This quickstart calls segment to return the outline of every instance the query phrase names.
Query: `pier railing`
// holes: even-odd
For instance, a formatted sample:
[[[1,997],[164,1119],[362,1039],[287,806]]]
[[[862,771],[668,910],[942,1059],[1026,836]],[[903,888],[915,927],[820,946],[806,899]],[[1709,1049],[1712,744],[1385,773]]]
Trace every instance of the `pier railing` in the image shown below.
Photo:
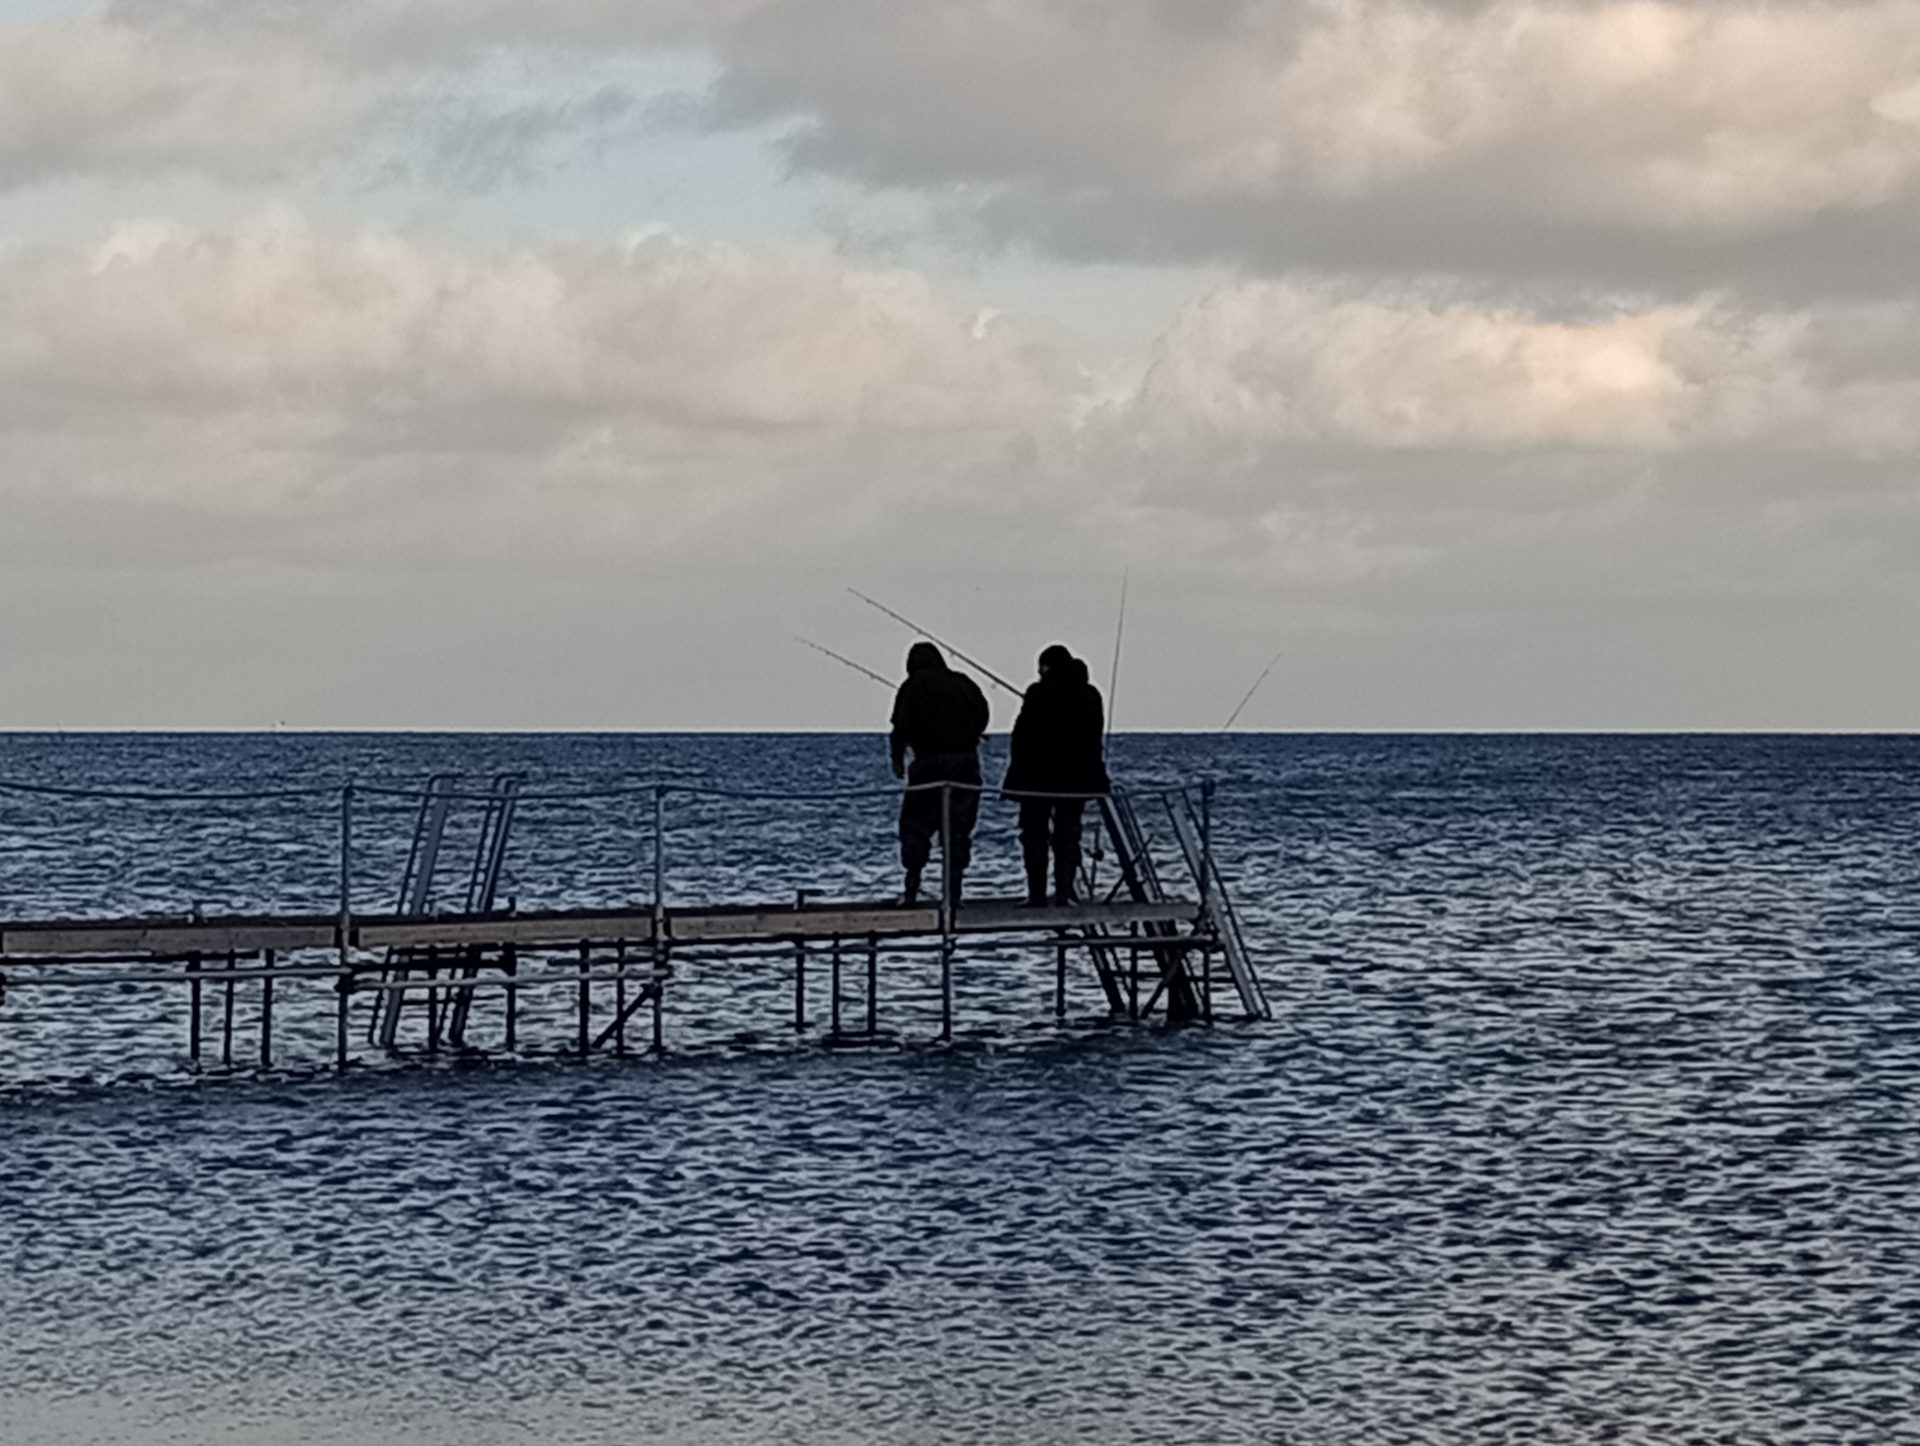
[[[1064,1017],[1068,953],[1088,956],[1114,1016],[1212,1018],[1212,960],[1220,955],[1249,1018],[1268,1014],[1214,859],[1210,779],[1106,793],[1007,792],[1010,804],[1034,799],[1091,802],[1097,814],[1077,902],[1026,910],[975,887],[984,879],[1008,879],[1011,850],[993,850],[959,899],[947,856],[959,799],[1003,790],[959,781],[848,789],[766,789],[667,778],[587,788],[525,789],[520,775],[502,774],[483,790],[438,774],[422,786],[362,781],[236,789],[109,788],[0,779],[0,801],[39,798],[55,805],[53,847],[19,847],[28,824],[13,806],[0,809],[0,982],[34,986],[181,983],[190,993],[190,1057],[200,1059],[202,989],[221,991],[223,1060],[231,1060],[235,985],[259,984],[262,1063],[270,1060],[274,980],[331,980],[335,994],[335,1058],[347,1064],[352,998],[368,996],[367,1042],[395,1047],[402,1013],[423,1007],[428,1047],[462,1046],[476,988],[504,988],[507,1049],[515,1048],[515,1001],[524,986],[561,983],[578,990],[577,1048],[624,1047],[626,1020],[650,1004],[658,1049],[662,991],[676,964],[791,958],[796,1028],[805,1028],[808,951],[829,958],[834,1037],[841,1036],[842,949],[865,955],[870,1034],[878,954],[938,955],[942,1038],[951,1037],[957,944],[1038,943],[1056,956],[1055,1014]],[[917,905],[873,884],[895,837],[892,805],[919,794],[939,797],[937,896]],[[530,831],[567,851],[566,881],[553,898],[500,896],[514,821],[544,809],[561,812],[565,828]],[[481,812],[466,889],[441,902],[442,856],[460,851],[445,830],[464,810]],[[236,888],[219,865],[266,856],[302,866],[297,890]],[[112,895],[106,904],[25,870],[55,868],[67,847]],[[211,809],[169,840],[126,810]],[[614,1021],[593,1036],[588,1019],[594,985],[615,989]],[[285,813],[263,823],[262,805],[296,814],[300,839],[287,838]],[[1191,879],[1194,893],[1162,887],[1162,876]],[[1143,813],[1169,826],[1150,840]],[[202,910],[209,881],[225,900]],[[747,897],[730,899],[742,878],[755,880]]]
[[[119,823],[120,809],[160,806],[222,809],[237,833],[302,866],[296,896],[278,895],[275,883],[225,900],[225,908],[267,912],[289,907],[316,913],[323,903],[346,924],[363,915],[419,911],[417,904],[433,898],[434,859],[426,860],[427,886],[410,900],[407,885],[419,860],[405,853],[406,815],[436,802],[444,812],[500,805],[502,794],[493,788],[363,781],[237,789],[170,789],[81,786],[0,778],[0,795],[92,807],[78,853],[100,848]],[[955,798],[968,793],[988,798],[1077,801],[1093,805],[1093,855],[1103,856],[1101,816],[1118,795],[1138,809],[1175,803],[1194,820],[1195,876],[1203,904],[1219,878],[1213,859],[1211,779],[1199,779],[1105,793],[1004,791],[993,785],[945,782],[860,788],[788,789],[729,787],[672,778],[580,788],[512,790],[512,806],[522,814],[552,805],[577,811],[571,825],[537,830],[544,843],[583,827],[621,838],[602,847],[590,867],[610,883],[619,878],[624,901],[668,905],[678,864],[711,865],[710,851],[694,850],[685,861],[676,857],[673,839],[691,821],[729,824],[726,834],[738,849],[782,832],[768,808],[851,811],[863,826],[844,841],[855,844],[864,835],[872,856],[838,862],[863,866],[867,878],[880,873],[877,860],[892,853],[894,817],[884,805],[918,792],[941,796],[939,843],[951,835]],[[0,918],[59,913],[194,913],[207,904],[205,865],[187,881],[133,828],[121,853],[95,858],[93,871],[115,897],[86,897],[42,863],[29,884],[21,859],[0,874]],[[304,816],[295,829],[240,816],[250,805],[292,805]],[[231,842],[200,818],[194,828],[209,848]],[[939,904],[951,908],[945,867],[939,873]],[[817,873],[796,886],[796,892],[820,895]],[[16,838],[35,833],[34,821],[15,819]],[[754,815],[749,825],[724,817],[727,810]],[[771,874],[763,859],[748,861],[750,871]],[[562,895],[552,904],[584,903],[578,895]],[[703,881],[700,897],[713,898],[710,881]],[[984,874],[1000,876],[988,854]],[[805,837],[818,840],[823,827],[816,823]],[[329,845],[316,838],[323,817]],[[331,887],[318,885],[322,862]]]

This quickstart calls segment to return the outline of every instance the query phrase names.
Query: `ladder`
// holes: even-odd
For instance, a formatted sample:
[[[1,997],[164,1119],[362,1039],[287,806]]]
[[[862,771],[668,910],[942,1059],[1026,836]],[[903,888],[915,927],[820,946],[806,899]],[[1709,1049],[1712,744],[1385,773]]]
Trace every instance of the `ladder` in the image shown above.
[[[1135,1013],[1138,1007],[1120,958],[1121,949],[1147,949],[1157,969],[1158,979],[1142,1013],[1147,1015],[1162,1001],[1169,1021],[1191,1021],[1210,1011],[1210,999],[1195,979],[1191,959],[1198,947],[1219,946],[1243,1010],[1249,1020],[1272,1017],[1223,879],[1211,857],[1203,825],[1196,816],[1188,790],[1162,795],[1168,824],[1197,891],[1201,908],[1191,935],[1171,923],[1147,924],[1140,934],[1123,934],[1102,926],[1088,926],[1074,932],[1085,941],[1110,1008],[1115,1015]],[[1109,903],[1123,893],[1137,901],[1160,902],[1169,899],[1133,798],[1118,789],[1098,802],[1119,874],[1104,896]],[[1092,869],[1083,862],[1082,881],[1089,897],[1097,896]]]
[[[438,950],[407,948],[388,951],[368,1026],[368,1039],[390,1050],[396,1047],[406,999],[418,993],[425,1008],[428,1047],[437,1048],[444,1038],[457,1047],[463,1043],[473,990],[449,983],[445,1000],[436,983],[444,966],[468,982],[476,978],[482,963],[477,948],[462,949],[449,960]],[[454,799],[453,776],[439,773],[430,778],[416,814],[413,838],[400,889],[398,913],[420,917],[433,911],[437,868]],[[465,890],[463,911],[470,914],[488,912],[494,907],[523,774],[505,772],[494,777],[485,798]],[[429,987],[419,990],[389,987],[419,980],[428,981]]]
[[[1201,820],[1195,816],[1190,789],[1162,796],[1172,830],[1191,875],[1198,886],[1203,926],[1216,935],[1248,1019],[1272,1019],[1272,1010],[1246,948],[1241,924],[1211,849]]]

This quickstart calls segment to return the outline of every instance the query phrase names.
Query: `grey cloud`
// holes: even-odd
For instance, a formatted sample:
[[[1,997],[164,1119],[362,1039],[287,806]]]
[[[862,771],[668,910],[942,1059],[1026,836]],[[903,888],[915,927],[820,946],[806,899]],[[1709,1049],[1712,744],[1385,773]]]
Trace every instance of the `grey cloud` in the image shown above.
[[[609,136],[607,64],[667,47],[699,47],[718,69],[711,94],[678,102],[700,125],[773,129],[792,166],[932,197],[970,244],[1029,245],[1070,260],[1225,262],[1262,275],[1317,268],[1378,274],[1446,273],[1498,283],[1646,287],[1677,295],[1728,285],[1791,301],[1835,288],[1862,296],[1899,288],[1920,222],[1920,7],[1907,0],[1603,3],[1420,4],[1407,0],[1327,0],[1326,4],[1047,0],[914,7],[863,0],[649,1],[290,0],[270,7],[230,0],[127,0],[31,66],[58,83],[0,104],[0,186],[68,169],[194,164],[229,179],[259,178],[351,150],[418,168],[405,139],[424,132],[445,178],[492,185],[562,155],[565,142]],[[542,58],[539,93],[494,101],[487,66],[502,53]],[[120,53],[111,85],[88,84],[88,53]],[[652,97],[648,116],[666,120],[677,107]]]
[[[911,553],[933,570],[993,566],[1043,576],[1066,551],[1083,567],[1147,566],[1191,580],[1231,579],[1243,597],[1359,611],[1525,609],[1529,597],[1808,595],[1861,598],[1905,587],[1920,467],[1920,332],[1911,306],[1748,313],[1723,300],[1556,317],[1415,291],[1232,285],[1187,309],[1134,378],[1088,372],[1061,341],[955,311],[919,276],[852,269],[827,257],[750,252],[654,234],[628,245],[459,252],[375,234],[343,239],[272,227],[232,237],[132,231],[89,254],[16,252],[0,257],[0,410],[11,516],[57,518],[101,537],[98,508],[145,509],[151,554],[201,562],[216,555],[385,574],[430,556],[454,567],[515,563],[552,576],[626,556],[760,570],[799,551],[842,563]]]
[[[1907,201],[1866,211],[1820,214],[1761,233],[1708,237],[1650,233],[1641,228],[1515,212],[1482,183],[1469,189],[1450,178],[1399,183],[1368,196],[1333,199],[1321,197],[1172,199],[1150,192],[1010,186],[971,189],[939,208],[945,230],[961,243],[1002,250],[1025,246],[1073,263],[1117,262],[1150,265],[1223,264],[1257,276],[1311,273],[1379,278],[1449,276],[1533,301],[1603,289],[1677,297],[1723,288],[1786,305],[1906,295],[1916,284],[1912,256],[1920,238],[1920,203]]]

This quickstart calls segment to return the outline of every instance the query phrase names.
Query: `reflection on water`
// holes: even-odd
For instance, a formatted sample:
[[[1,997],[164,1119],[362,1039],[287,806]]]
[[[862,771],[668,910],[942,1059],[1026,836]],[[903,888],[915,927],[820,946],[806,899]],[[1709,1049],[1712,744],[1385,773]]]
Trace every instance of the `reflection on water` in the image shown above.
[[[0,1006],[0,1230],[6,1243],[0,1370],[6,1442],[1116,1442],[1861,1442],[1920,1438],[1920,1178],[1911,1133],[1920,1062],[1912,742],[1868,739],[1123,738],[1134,772],[1213,771],[1229,868],[1282,1021],[1170,1033],[1097,1028],[1084,980],[1071,1028],[1053,1030],[1045,960],[978,959],[962,981],[972,1035],[950,1051],[921,1044],[937,1018],[926,966],[898,961],[882,990],[897,1049],[827,1055],[787,1029],[790,980],[767,971],[699,975],[669,1012],[669,1057],[578,1066],[536,1060],[294,1077],[185,1080],[178,1003],[131,992],[76,1059],[48,1007],[21,993]],[[518,766],[552,786],[630,781],[671,767],[715,780],[866,786],[882,760],[872,739],[5,739],[0,774],[92,782],[417,776]],[[290,904],[328,880],[325,808],[176,826],[0,800],[6,913],[97,905]],[[885,801],[775,833],[701,819],[675,831],[678,887],[746,897],[832,866],[852,885],[891,879]],[[604,897],[640,877],[633,819],[558,811],[522,836],[512,887],[528,903]],[[1011,821],[989,811],[981,852],[1012,877]],[[370,822],[364,888],[374,897],[398,866]]]

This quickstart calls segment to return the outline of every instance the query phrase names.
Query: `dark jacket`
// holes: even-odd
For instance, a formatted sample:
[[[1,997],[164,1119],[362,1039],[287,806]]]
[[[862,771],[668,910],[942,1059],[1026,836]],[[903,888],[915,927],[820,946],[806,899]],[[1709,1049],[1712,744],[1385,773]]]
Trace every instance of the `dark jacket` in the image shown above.
[[[1054,668],[1028,687],[1010,739],[1010,760],[1003,787],[1007,793],[1034,792],[1092,794],[1108,792],[1110,784],[1103,757],[1104,718],[1101,695],[1089,681],[1085,663],[1075,659],[1063,667]]]
[[[977,750],[989,721],[989,707],[983,694],[971,678],[950,668],[932,644],[919,643],[909,652],[909,675],[897,690],[892,713],[890,743],[895,773],[903,771],[909,749],[914,756],[916,776],[927,772],[920,765],[933,764],[938,777],[962,778],[970,761],[972,782],[978,779]]]

